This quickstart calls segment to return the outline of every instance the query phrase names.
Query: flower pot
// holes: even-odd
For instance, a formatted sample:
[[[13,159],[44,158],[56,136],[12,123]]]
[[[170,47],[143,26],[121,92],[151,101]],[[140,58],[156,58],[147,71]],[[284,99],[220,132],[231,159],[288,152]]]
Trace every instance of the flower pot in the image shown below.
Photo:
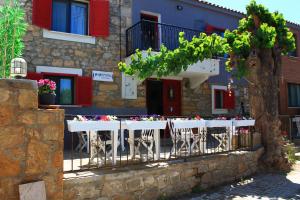
[[[44,94],[39,94],[39,104],[42,105],[54,105],[55,103],[55,99],[56,95],[55,94],[47,93],[42,93]]]

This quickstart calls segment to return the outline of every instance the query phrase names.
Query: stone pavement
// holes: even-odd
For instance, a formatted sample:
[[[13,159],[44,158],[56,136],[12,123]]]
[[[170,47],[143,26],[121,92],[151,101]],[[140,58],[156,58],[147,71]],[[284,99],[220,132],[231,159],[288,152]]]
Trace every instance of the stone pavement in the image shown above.
[[[258,175],[248,179],[243,180],[238,183],[217,188],[208,192],[197,194],[199,195],[193,195],[186,197],[180,200],[230,200],[254,200],[258,199],[263,200],[274,200],[279,199],[300,200],[300,161],[298,161],[293,171],[288,174],[268,174]]]

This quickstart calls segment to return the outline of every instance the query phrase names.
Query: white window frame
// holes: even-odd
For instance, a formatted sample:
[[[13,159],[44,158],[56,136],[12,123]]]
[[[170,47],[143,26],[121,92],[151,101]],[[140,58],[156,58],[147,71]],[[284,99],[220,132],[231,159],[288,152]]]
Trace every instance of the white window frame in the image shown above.
[[[222,90],[226,91],[227,90],[227,86],[216,85],[212,85],[211,87],[212,91],[212,114],[228,114],[228,109],[216,109],[215,106],[215,90]]]
[[[83,70],[80,68],[65,68],[61,67],[45,66],[36,66],[36,72],[39,73],[50,73],[65,74],[69,74],[81,76],[83,75]]]

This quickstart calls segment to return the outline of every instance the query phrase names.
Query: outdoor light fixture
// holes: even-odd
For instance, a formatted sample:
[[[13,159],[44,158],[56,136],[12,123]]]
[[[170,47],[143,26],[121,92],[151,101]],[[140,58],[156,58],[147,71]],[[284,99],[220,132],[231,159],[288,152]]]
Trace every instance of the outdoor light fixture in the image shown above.
[[[183,6],[179,5],[177,5],[177,9],[178,11],[182,11],[183,10]]]
[[[22,58],[14,58],[11,62],[11,67],[10,76],[17,79],[22,78],[27,76],[27,65],[26,61]]]

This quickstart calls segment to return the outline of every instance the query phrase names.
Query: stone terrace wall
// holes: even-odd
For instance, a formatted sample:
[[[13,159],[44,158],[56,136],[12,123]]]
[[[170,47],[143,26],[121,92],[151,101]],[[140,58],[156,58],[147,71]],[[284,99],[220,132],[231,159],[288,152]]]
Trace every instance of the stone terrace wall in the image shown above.
[[[21,184],[43,180],[46,186],[47,200],[60,200],[63,196],[63,148],[64,126],[64,110],[38,110],[37,84],[33,81],[25,80],[14,80],[0,79],[0,200],[15,200],[19,199],[19,190],[18,185]]]
[[[251,175],[257,171],[258,160],[263,152],[263,148],[253,152],[239,152],[228,154],[224,154],[202,157],[192,161],[186,162],[178,162],[173,164],[161,163],[157,166],[140,169],[131,169],[119,171],[117,170],[112,173],[112,171],[97,173],[98,172],[90,173],[90,177],[86,175],[78,176],[70,174],[65,177],[64,184],[64,200],[79,200],[88,199],[92,200],[96,199],[107,200],[129,200],[133,199],[150,200],[154,200],[163,196],[174,196],[189,192],[196,186],[199,190],[205,189],[236,180]]]

